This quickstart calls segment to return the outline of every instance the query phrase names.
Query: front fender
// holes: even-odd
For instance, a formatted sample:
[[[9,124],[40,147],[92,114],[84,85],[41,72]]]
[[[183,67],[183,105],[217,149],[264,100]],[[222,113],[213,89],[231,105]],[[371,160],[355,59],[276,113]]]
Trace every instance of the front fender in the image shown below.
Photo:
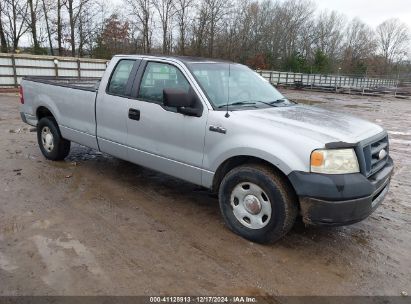
[[[203,185],[206,187],[211,187],[215,172],[228,159],[239,156],[249,156],[263,160],[275,166],[286,175],[295,170],[305,171],[309,171],[309,160],[312,147],[308,145],[301,144],[300,147],[288,146],[279,141],[271,140],[267,137],[254,134],[250,136],[247,134],[242,135],[238,132],[237,136],[233,134],[224,138],[220,137],[225,135],[213,134],[208,134],[209,138],[206,139],[206,143],[203,164],[205,171],[203,175]]]
[[[240,156],[248,156],[261,159],[270,163],[275,166],[285,174],[287,175],[297,167],[302,169],[302,171],[307,171],[307,167],[309,159],[309,153],[306,162],[292,151],[284,147],[277,147],[276,151],[271,151],[268,146],[266,150],[262,147],[256,148],[244,146],[239,146],[225,151],[212,160],[210,158],[210,171],[216,172],[219,167],[227,160],[233,157]]]

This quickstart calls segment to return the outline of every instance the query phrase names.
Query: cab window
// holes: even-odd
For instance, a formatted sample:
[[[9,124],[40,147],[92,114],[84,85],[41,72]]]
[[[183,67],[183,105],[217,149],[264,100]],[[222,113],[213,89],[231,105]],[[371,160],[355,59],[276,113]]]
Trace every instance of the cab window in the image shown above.
[[[116,66],[112,74],[107,91],[107,93],[115,95],[125,96],[126,94],[126,89],[128,80],[134,64],[136,60],[120,60]]]
[[[163,104],[163,89],[171,88],[180,90],[189,93],[190,85],[184,76],[178,68],[172,65],[168,64],[153,62],[149,62],[146,67],[144,74],[142,78],[138,95],[138,98],[144,100],[160,104]]]

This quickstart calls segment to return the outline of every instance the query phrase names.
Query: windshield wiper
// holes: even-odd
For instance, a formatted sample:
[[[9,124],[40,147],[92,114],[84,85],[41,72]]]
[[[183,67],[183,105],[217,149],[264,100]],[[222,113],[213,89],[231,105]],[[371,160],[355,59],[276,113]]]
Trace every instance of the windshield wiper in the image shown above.
[[[260,103],[273,107],[277,107],[277,104],[285,102],[288,99],[282,98],[279,99],[267,102],[259,100],[241,101],[239,101],[222,105],[218,106],[218,108],[223,108],[228,106],[243,105],[256,105],[257,102]]]
[[[277,104],[283,103],[287,101],[291,102],[289,103],[295,103],[293,102],[292,102],[285,98],[279,98],[281,99],[277,99],[272,101],[267,102],[261,101],[257,101],[259,102],[273,107],[277,107]]]
[[[287,99],[285,98],[281,98],[268,102],[270,104],[275,104],[282,103],[290,100]]]
[[[267,101],[269,102],[259,100],[255,100],[255,102],[257,102],[273,107],[277,107],[277,105],[276,104],[284,102],[287,99],[281,98],[283,99],[272,100],[274,101]]]
[[[223,108],[228,106],[243,105],[253,105],[257,104],[255,102],[245,101],[240,101],[236,102],[225,104],[218,106],[218,108]]]
[[[277,99],[276,101],[264,102],[266,101],[256,101],[272,107],[277,107],[276,103],[279,103]]]

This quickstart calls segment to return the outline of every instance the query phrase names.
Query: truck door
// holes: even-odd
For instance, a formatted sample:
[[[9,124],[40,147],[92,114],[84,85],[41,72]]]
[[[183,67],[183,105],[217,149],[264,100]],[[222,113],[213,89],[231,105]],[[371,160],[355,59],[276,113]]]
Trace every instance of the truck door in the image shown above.
[[[197,184],[201,184],[204,139],[208,112],[207,107],[203,106],[200,99],[196,99],[203,112],[200,117],[184,115],[177,112],[177,108],[166,107],[163,102],[163,89],[168,88],[187,92],[191,90],[195,92],[192,85],[177,64],[159,61],[143,61],[137,74],[135,82],[136,90],[136,99],[129,99],[129,109],[127,122],[129,155],[130,160],[161,172],[184,179]]]
[[[106,71],[112,71],[111,75],[105,75],[101,82],[97,97],[96,108],[97,135],[99,147],[101,151],[126,160],[128,159],[127,152],[127,117],[129,109],[128,99],[130,98],[132,85],[141,60],[137,59],[120,58],[111,62]]]

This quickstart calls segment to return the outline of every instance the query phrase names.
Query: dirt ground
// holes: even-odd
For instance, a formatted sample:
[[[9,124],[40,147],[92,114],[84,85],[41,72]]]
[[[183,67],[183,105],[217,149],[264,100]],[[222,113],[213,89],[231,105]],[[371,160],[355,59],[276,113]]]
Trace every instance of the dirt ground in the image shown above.
[[[218,200],[201,188],[111,157],[78,145],[73,145],[68,159],[63,162],[45,161],[36,143],[36,133],[21,121],[18,112],[18,97],[14,94],[0,94],[0,295],[244,295],[399,295],[403,292],[411,293],[411,157],[411,101],[385,97],[368,97],[296,91],[284,91],[286,96],[297,101],[357,115],[382,125],[390,132],[391,154],[395,162],[395,172],[389,193],[382,206],[365,221],[348,227],[326,228],[305,227],[301,222],[280,242],[268,246],[253,244],[233,234],[225,226],[219,213]]]

